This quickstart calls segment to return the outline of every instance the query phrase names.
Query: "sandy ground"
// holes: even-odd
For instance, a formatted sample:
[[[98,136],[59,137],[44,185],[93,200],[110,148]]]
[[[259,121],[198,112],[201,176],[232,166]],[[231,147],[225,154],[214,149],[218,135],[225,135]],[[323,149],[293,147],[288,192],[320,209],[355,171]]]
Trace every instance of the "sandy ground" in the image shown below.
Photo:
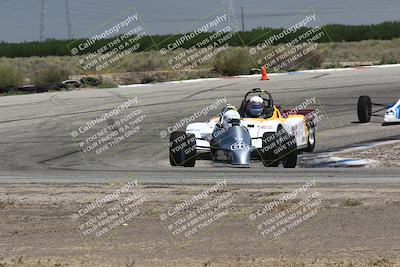
[[[315,184],[311,180],[296,184],[233,185],[228,184],[194,186],[174,185],[134,185],[126,191],[121,190],[129,185],[124,183],[102,184],[0,184],[0,266],[400,266],[400,185],[394,184],[341,185]],[[112,217],[109,211],[136,214],[118,225],[115,220],[106,221],[114,226],[110,231],[102,235],[88,234],[86,226],[100,225],[100,221]],[[202,215],[201,211],[211,212],[212,208],[214,221],[208,223],[196,221],[197,232],[184,236],[189,231],[176,232],[177,228],[190,221],[195,226],[194,220]],[[276,230],[269,232],[262,226],[285,225],[286,232]],[[115,198],[94,208],[93,204],[103,200],[107,195]],[[119,202],[124,211],[115,209]],[[225,212],[222,217],[214,216],[219,212]],[[283,222],[284,217],[294,219]],[[265,206],[272,203],[279,203],[273,206]],[[181,202],[188,206],[178,206]],[[257,215],[253,221],[251,215]],[[194,198],[200,195],[204,198]],[[132,210],[127,208],[131,204]]]

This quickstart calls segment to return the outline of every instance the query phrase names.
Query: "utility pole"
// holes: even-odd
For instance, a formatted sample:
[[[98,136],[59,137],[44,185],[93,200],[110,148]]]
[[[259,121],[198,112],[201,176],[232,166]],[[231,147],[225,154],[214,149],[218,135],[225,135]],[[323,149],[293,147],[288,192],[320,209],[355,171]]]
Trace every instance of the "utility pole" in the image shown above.
[[[41,10],[40,33],[40,42],[44,41],[45,39],[45,30],[46,14],[47,4],[47,0],[41,0]]]
[[[70,9],[69,0],[65,0],[65,8],[67,23],[68,35],[69,39],[72,39],[73,38],[72,29],[72,23],[70,13]]]
[[[244,32],[244,26],[245,28],[244,23],[244,8],[242,5],[241,10],[241,14],[242,28],[242,32]]]

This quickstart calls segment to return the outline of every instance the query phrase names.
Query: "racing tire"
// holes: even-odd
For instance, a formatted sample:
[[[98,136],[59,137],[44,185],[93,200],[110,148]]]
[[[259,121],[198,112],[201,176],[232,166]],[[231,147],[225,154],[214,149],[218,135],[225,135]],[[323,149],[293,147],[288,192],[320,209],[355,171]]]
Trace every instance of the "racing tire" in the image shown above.
[[[280,162],[279,161],[279,155],[277,155],[274,151],[276,148],[280,146],[279,137],[278,139],[275,132],[268,132],[263,134],[262,141],[262,148],[260,152],[264,166],[267,167],[278,167]]]
[[[306,152],[313,152],[315,148],[316,141],[315,126],[312,124],[311,123],[308,127],[308,131],[307,146],[303,151]]]
[[[210,150],[211,160],[213,161],[217,160],[217,149],[213,148],[211,144],[210,147],[211,145]]]
[[[371,98],[368,96],[360,96],[358,100],[357,108],[358,118],[361,123],[364,123],[369,122],[372,114],[372,109]]]
[[[282,158],[283,167],[286,168],[295,168],[297,164],[297,160],[298,152],[297,147],[296,140],[294,136],[287,133],[285,133],[286,136],[284,137],[286,141],[285,140],[284,145],[286,148],[284,151],[283,160]]]
[[[196,150],[196,139],[194,134],[186,134],[185,132],[177,131],[171,133],[170,138],[169,157],[171,166],[195,167],[196,155],[197,155]]]
[[[267,167],[278,167],[280,163],[280,162],[279,160],[276,160],[272,161],[263,161],[264,166]]]

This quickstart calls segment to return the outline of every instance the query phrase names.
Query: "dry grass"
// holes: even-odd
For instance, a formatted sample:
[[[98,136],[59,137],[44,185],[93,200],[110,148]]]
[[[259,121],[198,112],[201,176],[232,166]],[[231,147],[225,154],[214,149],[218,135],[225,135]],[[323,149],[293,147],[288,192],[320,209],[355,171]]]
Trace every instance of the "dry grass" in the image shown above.
[[[201,71],[197,70],[187,72],[179,71],[179,75],[168,75],[165,73],[178,73],[178,71],[174,71],[167,61],[171,58],[184,50],[178,49],[172,52],[169,52],[167,56],[161,56],[159,51],[148,51],[135,54],[118,62],[118,64],[113,66],[101,74],[110,76],[111,73],[139,73],[154,72],[148,75],[142,74],[132,79],[135,83],[146,78],[161,81],[179,79],[187,79],[209,77],[214,77],[220,75],[230,75],[247,74],[252,67],[258,67],[254,59],[249,56],[248,47],[231,48],[225,53],[223,57],[219,56],[207,62],[206,66],[202,64],[199,68],[203,70],[208,69],[208,71]],[[330,44],[320,44],[314,55],[300,62],[296,62],[296,69],[310,69],[324,67],[336,67],[363,64],[367,62],[377,64],[388,64],[400,62],[400,39],[394,39],[392,40],[372,40],[357,42],[346,42]],[[29,83],[36,82],[38,74],[48,73],[50,69],[63,68],[63,78],[65,73],[76,75],[92,75],[97,73],[91,72],[85,72],[80,65],[79,57],[63,56],[65,57],[51,56],[47,57],[13,58],[0,58],[0,65],[5,63],[9,65],[14,66],[25,79],[25,83]],[[114,77],[110,82],[119,83],[118,78]],[[42,74],[39,80],[43,81],[47,81]]]
[[[0,87],[18,86],[22,84],[23,82],[23,76],[22,74],[16,66],[11,63],[7,62],[0,62]]]
[[[48,70],[54,67],[61,67],[65,69],[71,73],[82,73],[79,63],[78,58],[72,57],[62,57],[50,56],[48,57],[40,57],[18,58],[0,58],[0,63],[7,63],[12,65],[16,67],[23,74],[25,78],[29,80],[29,81],[33,79],[36,73]]]
[[[9,199],[5,200],[0,200],[0,209],[5,209],[5,208],[13,206],[15,203],[15,202]]]
[[[326,58],[325,62],[378,62],[382,64],[393,63],[400,62],[400,39],[394,39],[392,40],[371,40],[356,42],[350,42],[334,43],[332,48],[328,50],[327,58]]]
[[[362,202],[360,200],[352,199],[345,199],[347,200],[343,200],[339,205],[341,207],[353,207],[357,206],[362,205]]]

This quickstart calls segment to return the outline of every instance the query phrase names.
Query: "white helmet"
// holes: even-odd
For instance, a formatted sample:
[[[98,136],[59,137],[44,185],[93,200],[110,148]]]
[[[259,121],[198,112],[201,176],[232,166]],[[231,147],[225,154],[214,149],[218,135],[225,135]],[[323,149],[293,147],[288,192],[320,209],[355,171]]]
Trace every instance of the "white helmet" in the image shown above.
[[[234,110],[237,111],[236,107],[234,105],[228,104],[222,109],[221,114],[223,114],[228,111],[230,110]]]
[[[261,115],[264,109],[264,100],[259,96],[252,96],[247,107],[247,112],[248,110],[249,115],[256,116],[258,116],[257,117]]]
[[[240,124],[240,114],[235,110],[227,110],[222,116],[221,120],[221,124],[224,126],[231,126],[234,124]]]

